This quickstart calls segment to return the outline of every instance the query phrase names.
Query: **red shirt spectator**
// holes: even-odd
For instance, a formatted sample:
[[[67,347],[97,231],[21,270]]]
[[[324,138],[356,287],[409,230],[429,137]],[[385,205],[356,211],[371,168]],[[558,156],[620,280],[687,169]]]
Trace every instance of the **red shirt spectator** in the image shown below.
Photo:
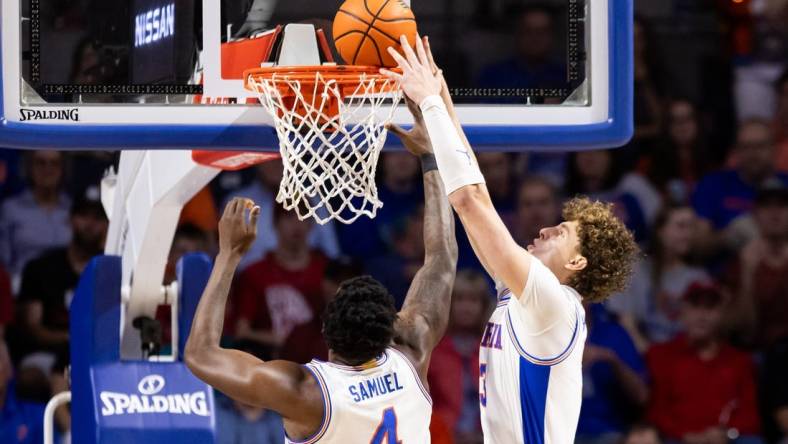
[[[690,441],[694,438],[714,436],[727,433],[727,429],[737,429],[740,436],[750,436],[759,434],[759,420],[756,401],[755,372],[751,356],[720,341],[719,329],[722,317],[722,298],[718,290],[711,287],[692,286],[688,292],[681,315],[688,333],[669,342],[651,347],[646,357],[652,380],[652,396],[648,412],[649,418],[666,438]]]
[[[281,344],[297,326],[311,322],[320,315],[324,306],[321,290],[322,277],[326,263],[325,257],[317,251],[308,252],[308,258],[301,268],[291,268],[281,262],[275,252],[268,253],[264,259],[249,266],[240,276],[237,291],[238,334],[239,338],[253,339],[274,345]],[[272,335],[268,341],[265,336],[244,334],[242,326],[245,322],[254,331],[266,332]]]
[[[287,211],[277,205],[274,209],[274,226],[277,238],[277,247],[261,260],[247,267],[240,275],[236,289],[234,309],[237,315],[236,338],[256,341],[262,344],[280,347],[297,326],[309,323],[319,316],[325,304],[322,292],[322,279],[326,264],[326,258],[321,252],[310,250],[308,236],[311,229],[311,221],[300,221],[295,213]]]
[[[321,317],[316,316],[312,321],[295,327],[287,338],[280,352],[280,359],[303,363],[307,363],[316,358],[324,361],[328,360],[328,348],[322,333],[323,323]],[[347,257],[340,257],[327,263],[322,278],[321,294],[326,305],[333,300],[342,282],[361,275],[362,268],[358,263]]]

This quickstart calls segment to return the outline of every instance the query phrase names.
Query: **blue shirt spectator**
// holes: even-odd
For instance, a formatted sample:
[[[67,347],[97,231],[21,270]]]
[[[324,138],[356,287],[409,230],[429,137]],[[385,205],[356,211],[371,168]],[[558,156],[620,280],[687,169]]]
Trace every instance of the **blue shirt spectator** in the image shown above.
[[[788,174],[775,171],[775,145],[772,125],[769,121],[753,119],[745,121],[739,126],[736,144],[731,159],[735,169],[708,174],[698,184],[693,197],[693,206],[702,220],[701,230],[698,236],[707,253],[711,254],[726,250],[734,250],[742,247],[757,234],[757,230],[749,215],[753,205],[756,192],[771,181],[777,181],[788,186]]]
[[[0,442],[4,444],[36,444],[43,443],[43,423],[45,404],[36,402],[31,402],[18,399],[15,394],[15,387],[13,381],[5,387],[4,399],[0,399]],[[4,393],[0,391],[0,397]]]
[[[758,186],[744,180],[740,172],[733,170],[728,170],[708,174],[698,185],[693,198],[693,205],[698,215],[712,224],[715,230],[724,229],[735,219],[741,215],[749,212],[752,208]],[[788,174],[776,173],[775,177],[788,187]]]
[[[578,443],[618,443],[628,428],[632,415],[632,407],[645,402],[647,391],[645,384],[645,364],[628,333],[605,309],[602,305],[595,304],[586,308],[589,315],[589,332],[584,356],[583,375],[583,402],[578,427]]]
[[[0,208],[0,258],[5,264],[11,276],[18,276],[27,261],[40,255],[47,249],[63,246],[69,242],[71,235],[69,220],[70,198],[60,190],[64,173],[64,154],[56,151],[31,151],[25,158],[30,188],[17,196],[6,200]]]
[[[285,438],[283,423],[281,417],[273,411],[245,406],[217,392],[216,401],[216,425],[217,437],[216,444],[282,444]]]

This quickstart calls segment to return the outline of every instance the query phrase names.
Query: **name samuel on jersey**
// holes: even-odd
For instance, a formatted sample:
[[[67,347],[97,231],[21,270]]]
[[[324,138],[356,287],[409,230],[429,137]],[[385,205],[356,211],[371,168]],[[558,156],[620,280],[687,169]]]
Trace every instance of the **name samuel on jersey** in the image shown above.
[[[348,387],[349,392],[354,402],[358,402],[398,391],[404,388],[400,383],[396,372],[392,372],[387,374],[371,378],[352,385]]]

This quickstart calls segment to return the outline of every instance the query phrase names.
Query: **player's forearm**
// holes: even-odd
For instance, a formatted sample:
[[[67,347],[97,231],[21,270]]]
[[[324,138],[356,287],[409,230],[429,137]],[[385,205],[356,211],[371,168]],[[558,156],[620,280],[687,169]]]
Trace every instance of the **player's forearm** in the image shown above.
[[[425,199],[424,224],[425,262],[436,260],[448,263],[450,265],[456,265],[457,257],[457,246],[454,227],[454,217],[450,204],[446,198],[438,171],[429,171],[423,176]]]
[[[425,205],[424,220],[425,263],[415,277],[402,310],[412,309],[426,318],[432,326],[439,329],[448,322],[448,306],[450,302],[451,291],[456,270],[458,251],[454,230],[454,216],[445,196],[438,171],[431,171],[424,174]]]
[[[484,183],[484,178],[470,148],[465,143],[454,123],[442,98],[438,96],[430,96],[423,101],[420,106],[436,159],[446,193],[450,195],[466,186]]]
[[[241,259],[239,255],[220,253],[217,257],[210,278],[202,295],[193,320],[190,334],[185,349],[186,358],[195,357],[210,347],[219,347],[225,315],[225,308],[234,273]]]

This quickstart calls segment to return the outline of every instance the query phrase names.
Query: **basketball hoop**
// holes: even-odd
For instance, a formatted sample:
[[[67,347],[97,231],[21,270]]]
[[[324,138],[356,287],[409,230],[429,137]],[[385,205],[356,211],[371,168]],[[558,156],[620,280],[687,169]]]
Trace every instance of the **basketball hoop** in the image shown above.
[[[280,144],[280,151],[284,169],[277,200],[288,210],[295,210],[301,220],[311,217],[322,225],[333,219],[349,225],[363,214],[373,218],[383,203],[379,200],[375,180],[376,165],[387,134],[385,125],[391,122],[394,111],[402,96],[398,82],[380,75],[377,67],[334,65],[319,66],[288,66],[266,67],[245,71],[245,88],[258,93],[261,103],[273,117]]]

